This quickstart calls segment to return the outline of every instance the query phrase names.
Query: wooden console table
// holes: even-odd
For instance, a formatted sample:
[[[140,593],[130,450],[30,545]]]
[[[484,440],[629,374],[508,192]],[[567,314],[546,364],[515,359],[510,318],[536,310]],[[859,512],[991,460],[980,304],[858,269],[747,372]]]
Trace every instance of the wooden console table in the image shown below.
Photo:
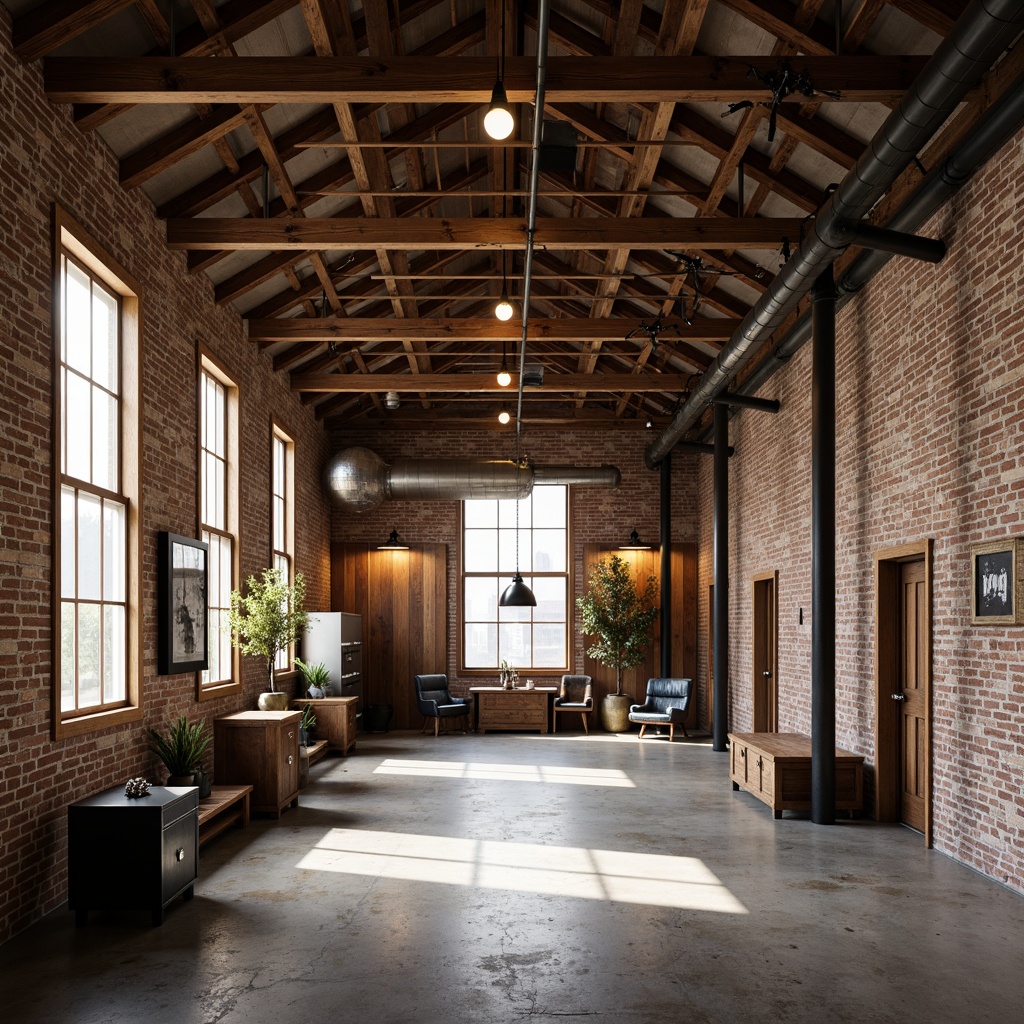
[[[745,790],[773,809],[775,819],[781,818],[783,809],[811,810],[811,739],[806,735],[794,733],[730,733],[730,774],[733,790]],[[863,756],[836,747],[835,783],[836,787],[836,808],[854,813],[863,810]]]
[[[498,687],[470,687],[474,700],[474,715],[475,729],[480,732],[510,730],[538,730],[542,733],[549,733],[550,706],[553,695],[559,692],[558,687],[536,687],[532,689],[520,688],[508,690]]]

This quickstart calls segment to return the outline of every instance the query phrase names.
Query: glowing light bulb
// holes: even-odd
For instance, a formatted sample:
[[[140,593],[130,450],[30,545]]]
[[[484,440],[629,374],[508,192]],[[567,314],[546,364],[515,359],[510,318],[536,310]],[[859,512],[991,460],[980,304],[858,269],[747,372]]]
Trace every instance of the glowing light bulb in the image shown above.
[[[502,409],[498,415],[498,419],[500,424],[505,425],[510,422],[510,413],[506,410]]]
[[[500,386],[505,387],[509,386],[511,382],[511,375],[507,369],[503,368],[497,375],[497,382]]]
[[[514,118],[509,108],[507,96],[502,83],[499,79],[495,84],[489,108],[484,118],[484,127],[487,134],[496,141],[504,140],[510,136],[515,126]]]
[[[506,292],[504,290],[501,298],[495,307],[495,316],[501,321],[507,321],[511,319],[515,311],[513,304],[509,299]]]

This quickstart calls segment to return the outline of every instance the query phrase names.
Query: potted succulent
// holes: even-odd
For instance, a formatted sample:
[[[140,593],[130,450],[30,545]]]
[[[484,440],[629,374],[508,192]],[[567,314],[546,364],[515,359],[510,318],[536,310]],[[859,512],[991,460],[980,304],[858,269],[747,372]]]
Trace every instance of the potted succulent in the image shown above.
[[[295,664],[302,678],[306,688],[305,692],[308,697],[315,699],[321,699],[326,697],[330,683],[330,673],[325,663],[309,664],[296,657]]]
[[[205,721],[190,723],[183,714],[164,734],[150,727],[147,731],[147,746],[163,763],[169,774],[167,786],[199,786],[200,797],[209,796],[209,783],[201,760],[211,739],[205,732]]]
[[[277,690],[275,678],[275,662],[279,653],[295,643],[308,627],[308,613],[304,610],[305,584],[303,574],[297,573],[290,587],[279,568],[263,569],[260,580],[250,574],[247,580],[245,597],[238,591],[231,592],[228,624],[232,635],[232,643],[245,654],[262,657],[266,663],[269,690],[260,695],[258,705],[261,710],[287,710],[290,696]]]
[[[649,641],[649,631],[659,612],[655,603],[657,596],[657,582],[654,576],[649,576],[643,590],[639,590],[629,564],[614,553],[608,559],[599,561],[590,572],[588,593],[576,600],[582,632],[596,639],[586,652],[590,657],[616,669],[616,692],[604,696],[601,707],[602,726],[609,732],[624,732],[629,727],[628,714],[633,697],[622,692],[622,670],[639,666],[643,662],[645,649]]]

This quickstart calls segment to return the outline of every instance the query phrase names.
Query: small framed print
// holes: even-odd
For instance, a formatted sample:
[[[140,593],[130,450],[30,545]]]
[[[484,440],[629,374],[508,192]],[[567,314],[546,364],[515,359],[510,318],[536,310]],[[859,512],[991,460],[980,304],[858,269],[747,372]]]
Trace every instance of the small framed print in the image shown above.
[[[158,535],[158,673],[165,674],[205,670],[208,666],[208,544],[161,530]]]
[[[975,545],[971,549],[972,570],[971,623],[975,625],[1024,625],[1024,588],[1020,577],[1024,564],[1024,539],[1010,539]]]

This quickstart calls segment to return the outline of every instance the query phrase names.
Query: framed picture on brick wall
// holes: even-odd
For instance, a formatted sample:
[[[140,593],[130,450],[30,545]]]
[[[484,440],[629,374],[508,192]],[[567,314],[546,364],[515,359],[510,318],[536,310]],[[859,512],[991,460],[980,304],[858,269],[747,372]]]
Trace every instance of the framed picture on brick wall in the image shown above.
[[[164,531],[158,532],[158,673],[165,674],[205,670],[208,666],[208,543]]]
[[[971,623],[978,625],[1024,625],[1024,584],[1020,578],[1024,567],[1024,539],[1009,539],[971,546],[972,572]]]

